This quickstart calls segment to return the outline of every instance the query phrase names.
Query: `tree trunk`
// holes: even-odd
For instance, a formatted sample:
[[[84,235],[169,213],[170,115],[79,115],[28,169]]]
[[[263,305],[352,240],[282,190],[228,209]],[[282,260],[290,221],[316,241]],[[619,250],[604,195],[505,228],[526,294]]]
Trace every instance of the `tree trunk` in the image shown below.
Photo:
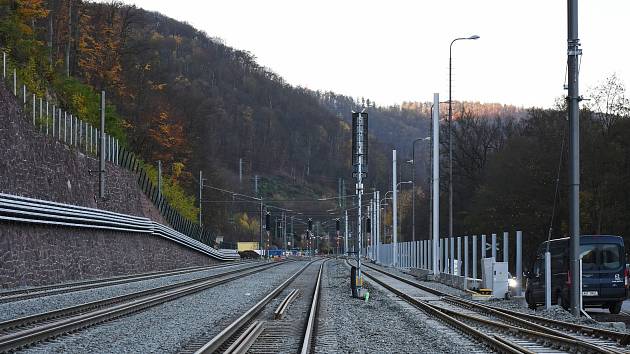
[[[66,68],[66,76],[70,78],[70,51],[72,40],[72,0],[68,0],[68,35],[66,47],[66,56],[65,60]]]

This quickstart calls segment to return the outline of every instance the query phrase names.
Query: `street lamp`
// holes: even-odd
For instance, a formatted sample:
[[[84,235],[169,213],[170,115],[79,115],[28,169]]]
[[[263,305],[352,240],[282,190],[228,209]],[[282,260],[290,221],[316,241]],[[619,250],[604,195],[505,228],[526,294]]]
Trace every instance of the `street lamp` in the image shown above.
[[[415,243],[415,185],[415,177],[416,173],[415,168],[415,143],[419,141],[427,141],[431,140],[431,137],[427,137],[423,138],[418,138],[413,141],[412,146],[412,160],[410,160],[412,167],[412,239]]]
[[[453,237],[453,185],[452,162],[452,87],[451,83],[452,79],[452,47],[455,42],[459,40],[475,40],[481,38],[477,35],[473,35],[469,37],[463,37],[457,38],[451,41],[449,49],[449,98],[448,102],[449,106],[448,120],[449,140],[449,237]]]

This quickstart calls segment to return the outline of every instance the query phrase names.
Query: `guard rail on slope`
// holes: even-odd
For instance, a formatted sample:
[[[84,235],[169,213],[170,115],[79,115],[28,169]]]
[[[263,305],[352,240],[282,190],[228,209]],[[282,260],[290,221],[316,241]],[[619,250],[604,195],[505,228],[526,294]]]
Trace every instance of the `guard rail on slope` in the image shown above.
[[[171,228],[153,221],[147,218],[112,212],[103,210],[24,197],[0,193],[0,221],[19,222],[26,223],[105,230],[145,233],[168,239],[172,241],[205,254],[216,259],[226,261],[240,259],[238,253],[234,250],[217,250],[203,243],[185,235]]]

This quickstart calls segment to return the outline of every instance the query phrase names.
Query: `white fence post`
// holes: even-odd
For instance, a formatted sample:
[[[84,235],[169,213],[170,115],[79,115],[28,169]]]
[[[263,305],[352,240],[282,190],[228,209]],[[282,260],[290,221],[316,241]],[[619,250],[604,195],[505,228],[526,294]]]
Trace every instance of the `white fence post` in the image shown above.
[[[473,235],[472,238],[472,278],[477,279],[477,249],[478,251],[477,244],[477,235]]]
[[[461,276],[463,274],[462,271],[462,259],[461,238],[459,235],[457,238],[457,275]]]
[[[469,236],[464,236],[464,258],[463,256],[464,262],[463,267],[464,271],[464,275],[467,279],[469,276],[469,264],[468,260],[469,254],[468,242]]]
[[[503,262],[505,262],[509,264],[509,241],[508,232],[504,232],[503,235]],[[508,268],[509,270],[509,266],[508,264]]]
[[[516,231],[516,265],[517,287],[517,294],[520,295],[522,294],[522,283],[523,279],[522,260],[522,231]]]
[[[454,275],[455,273],[455,238],[453,237],[451,237],[449,241],[450,243],[450,265],[449,263],[450,270],[450,274]]]

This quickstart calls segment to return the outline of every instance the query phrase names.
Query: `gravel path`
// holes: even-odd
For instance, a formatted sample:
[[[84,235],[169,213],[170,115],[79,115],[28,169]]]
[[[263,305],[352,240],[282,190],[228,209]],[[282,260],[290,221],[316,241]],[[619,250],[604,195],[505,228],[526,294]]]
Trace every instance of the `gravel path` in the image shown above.
[[[90,328],[70,336],[61,337],[45,345],[38,345],[25,351],[27,353],[158,353],[175,353],[188,342],[201,335],[215,335],[275,287],[306,264],[305,262],[291,262],[216,287],[157,306],[130,316]]]
[[[237,265],[190,273],[165,277],[118,285],[44,297],[30,299],[14,302],[0,304],[0,321],[4,321],[12,319],[41,313],[103,299],[110,297],[128,294],[134,292],[167,285],[177,282],[199,278],[247,266],[247,264]]]
[[[379,286],[366,283],[371,296],[368,302],[351,298],[349,272],[344,260],[334,260],[327,263],[324,276],[315,350],[316,353],[456,353],[480,351],[479,346],[467,339],[437,330],[427,321],[425,316],[391,295]]]

